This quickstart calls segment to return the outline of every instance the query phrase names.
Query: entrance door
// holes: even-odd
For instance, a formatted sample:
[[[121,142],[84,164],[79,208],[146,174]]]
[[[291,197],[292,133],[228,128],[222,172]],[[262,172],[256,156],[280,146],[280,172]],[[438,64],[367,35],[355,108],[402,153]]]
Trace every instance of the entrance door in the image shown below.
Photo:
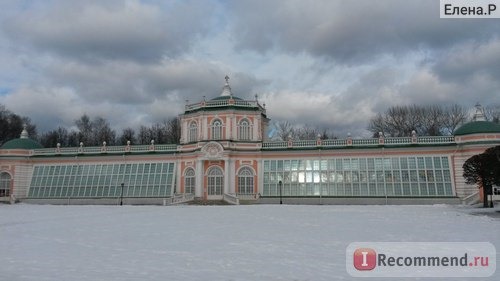
[[[208,196],[216,196],[219,198],[221,197],[223,193],[224,181],[224,177],[222,169],[219,167],[211,167],[208,172],[208,184],[207,188]]]

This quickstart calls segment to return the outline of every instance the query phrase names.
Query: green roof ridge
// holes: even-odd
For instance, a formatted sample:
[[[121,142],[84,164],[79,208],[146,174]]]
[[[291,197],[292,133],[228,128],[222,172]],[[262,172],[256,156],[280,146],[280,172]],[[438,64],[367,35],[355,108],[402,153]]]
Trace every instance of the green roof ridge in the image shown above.
[[[497,124],[493,122],[487,121],[475,121],[464,124],[460,127],[456,130],[455,129],[454,135],[455,135],[459,136],[464,135],[483,133],[500,133],[500,124]]]

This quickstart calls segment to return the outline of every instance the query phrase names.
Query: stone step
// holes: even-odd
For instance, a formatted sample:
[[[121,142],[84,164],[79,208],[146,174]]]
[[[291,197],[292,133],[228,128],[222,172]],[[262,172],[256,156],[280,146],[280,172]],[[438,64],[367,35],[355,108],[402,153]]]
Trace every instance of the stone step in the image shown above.
[[[222,200],[210,200],[196,199],[191,201],[190,201],[185,204],[192,205],[232,205]]]

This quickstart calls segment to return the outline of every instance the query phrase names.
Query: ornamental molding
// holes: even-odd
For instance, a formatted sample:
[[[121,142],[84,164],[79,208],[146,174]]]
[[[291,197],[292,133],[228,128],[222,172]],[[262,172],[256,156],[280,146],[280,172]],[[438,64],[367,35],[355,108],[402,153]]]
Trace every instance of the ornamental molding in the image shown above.
[[[202,146],[201,151],[206,159],[218,159],[223,158],[223,154],[224,150],[223,146],[217,142],[212,141]]]

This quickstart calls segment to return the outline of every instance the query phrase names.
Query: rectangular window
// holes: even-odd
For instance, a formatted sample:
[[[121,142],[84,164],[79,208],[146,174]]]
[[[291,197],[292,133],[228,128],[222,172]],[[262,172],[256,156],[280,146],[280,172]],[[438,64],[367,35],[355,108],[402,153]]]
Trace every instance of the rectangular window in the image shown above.
[[[408,162],[406,157],[401,157],[400,159],[401,169],[407,169],[408,167]]]
[[[381,196],[385,195],[404,196],[442,196],[441,194],[452,194],[451,184],[446,185],[451,181],[449,169],[445,168],[447,163],[447,157],[397,157],[375,158],[345,158],[315,159],[302,159],[264,160],[264,171],[263,175],[264,187],[263,194],[273,194],[278,181],[282,180],[285,186],[291,190],[284,196],[319,196],[319,194],[335,196]]]
[[[35,166],[30,186],[29,197],[63,198],[72,197],[117,197],[117,192],[122,182],[125,186],[124,194],[132,196],[159,196],[152,191],[158,183],[155,177],[160,178],[162,173],[158,174],[154,173],[156,167],[160,167],[164,164],[170,178],[173,178],[173,173],[174,163],[136,163],[132,164],[64,165],[45,166]],[[170,196],[174,182],[171,180],[164,183],[164,192],[163,196]]]

